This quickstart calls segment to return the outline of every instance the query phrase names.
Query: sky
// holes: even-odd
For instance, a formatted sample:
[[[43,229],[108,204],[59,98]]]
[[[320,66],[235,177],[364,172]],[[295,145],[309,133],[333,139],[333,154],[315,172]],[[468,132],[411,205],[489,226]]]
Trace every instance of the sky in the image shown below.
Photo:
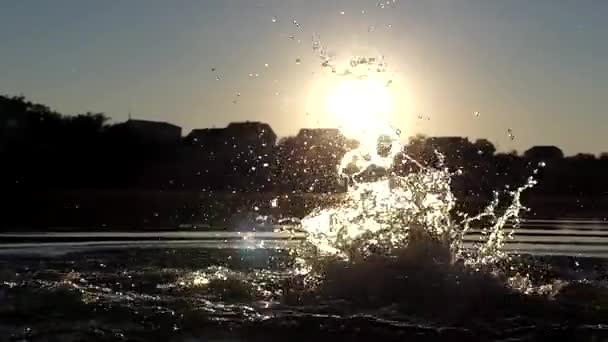
[[[46,104],[61,113],[103,112],[117,122],[126,120],[130,112],[133,118],[166,121],[181,125],[186,135],[192,128],[221,127],[232,121],[265,121],[281,136],[295,134],[301,127],[336,127],[353,118],[337,118],[325,105],[345,80],[364,75],[384,83],[391,102],[389,120],[407,136],[419,133],[434,136],[464,136],[490,139],[502,150],[523,151],[533,145],[559,145],[567,154],[608,151],[608,19],[608,0],[396,0],[379,7],[378,1],[356,0],[333,1],[311,0],[106,0],[0,1],[0,93],[12,95],[22,94],[32,101]],[[354,75],[341,75],[352,56],[383,58],[389,68],[382,72],[353,69]],[[312,40],[319,41],[336,62],[336,74],[321,66],[318,50],[313,49]]]

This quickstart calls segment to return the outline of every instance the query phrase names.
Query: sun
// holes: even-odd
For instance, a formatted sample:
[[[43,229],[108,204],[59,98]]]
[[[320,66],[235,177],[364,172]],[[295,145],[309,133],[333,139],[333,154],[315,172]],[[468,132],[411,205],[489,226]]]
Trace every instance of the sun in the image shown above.
[[[388,119],[387,117],[392,108],[392,102],[391,95],[388,90],[386,84],[379,80],[367,79],[348,79],[340,82],[328,92],[326,102],[326,109],[329,114],[334,116],[340,127],[346,135],[354,137],[362,137],[373,132],[377,127]]]

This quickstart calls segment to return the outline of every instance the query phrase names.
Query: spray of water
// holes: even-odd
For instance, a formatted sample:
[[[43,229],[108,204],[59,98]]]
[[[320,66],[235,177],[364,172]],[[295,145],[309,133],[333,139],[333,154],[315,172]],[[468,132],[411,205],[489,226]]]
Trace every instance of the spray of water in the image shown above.
[[[341,178],[347,179],[350,185],[343,201],[335,207],[315,210],[302,220],[302,227],[307,234],[305,252],[298,255],[304,271],[310,270],[310,257],[317,258],[329,257],[347,260],[379,253],[389,254],[406,246],[418,237],[438,241],[451,251],[453,261],[460,259],[470,264],[487,264],[496,262],[505,256],[501,249],[513,231],[504,229],[507,223],[518,226],[520,213],[524,208],[520,202],[521,192],[535,185],[535,180],[530,178],[527,183],[507,193],[507,207],[499,212],[498,208],[506,205],[499,192],[495,192],[494,198],[481,213],[471,217],[463,214],[458,215],[454,212],[457,200],[451,189],[451,181],[454,176],[443,163],[443,156],[437,152],[440,162],[437,167],[425,167],[405,154],[402,159],[417,166],[418,171],[399,176],[394,170],[394,163],[398,154],[403,153],[398,130],[379,122],[373,135],[368,132],[358,148],[345,155],[338,169]],[[481,228],[483,240],[465,249],[463,238],[472,225]]]
[[[378,108],[368,106],[369,113],[361,113],[355,118],[342,118],[346,121],[365,121],[356,127],[361,130],[354,138],[360,142],[358,147],[345,154],[337,170],[340,178],[348,182],[348,189],[339,204],[329,208],[317,208],[300,222],[306,235],[304,246],[295,252],[301,272],[307,273],[319,259],[335,258],[346,261],[375,254],[391,255],[394,251],[404,248],[417,239],[430,239],[440,243],[449,251],[453,260],[462,260],[470,264],[491,264],[503,258],[502,248],[508,239],[512,237],[512,230],[504,229],[508,222],[516,229],[520,221],[520,213],[524,208],[520,201],[522,192],[535,185],[535,180],[530,178],[527,183],[506,193],[495,191],[493,199],[479,214],[471,216],[456,212],[457,199],[451,189],[452,178],[459,175],[451,172],[444,162],[444,156],[436,151],[439,163],[433,166],[425,166],[404,153],[399,130],[391,126],[385,114]],[[348,74],[334,74],[339,66],[335,56],[329,54],[326,46],[322,44],[319,35],[313,35],[312,50],[320,59],[320,68],[331,68],[333,77],[349,77],[361,82],[368,82],[375,76],[385,76],[391,73],[384,58],[355,56],[347,60],[345,67],[349,70]],[[472,226],[482,232],[482,239],[473,246],[465,246],[464,237]],[[396,160],[406,163],[412,163],[414,171],[407,174],[397,172]],[[385,83],[387,87],[392,83],[392,79]]]

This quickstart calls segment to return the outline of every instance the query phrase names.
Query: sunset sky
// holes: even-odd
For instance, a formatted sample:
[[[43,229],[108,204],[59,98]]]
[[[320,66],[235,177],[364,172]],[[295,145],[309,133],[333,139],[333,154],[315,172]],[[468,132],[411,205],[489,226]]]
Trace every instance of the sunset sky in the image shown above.
[[[256,120],[270,123],[280,137],[291,134],[303,127],[330,127],[361,118],[344,117],[344,108],[354,109],[344,102],[344,85],[363,74],[383,85],[378,96],[390,98],[390,121],[407,136],[419,133],[430,135],[453,135],[489,138],[503,150],[524,150],[533,145],[558,144],[567,153],[608,151],[608,0],[397,0],[378,7],[378,1],[349,0],[339,1],[305,0],[177,0],[106,0],[0,1],[0,94],[23,95],[63,113],[104,112],[115,121],[126,120],[129,110],[135,118],[168,121],[182,126],[185,133],[194,128],[226,125],[230,121]],[[351,56],[383,57],[389,67],[386,72],[351,70],[356,74],[340,76]],[[339,65],[335,74],[320,66],[319,51],[312,48],[313,36],[317,38]],[[510,128],[515,136],[513,140],[507,135]]]

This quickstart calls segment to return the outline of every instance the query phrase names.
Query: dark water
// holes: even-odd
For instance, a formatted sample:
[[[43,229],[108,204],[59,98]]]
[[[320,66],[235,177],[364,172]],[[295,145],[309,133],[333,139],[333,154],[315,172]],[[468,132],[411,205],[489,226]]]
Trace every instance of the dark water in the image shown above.
[[[270,248],[179,248],[164,246],[144,248],[96,249],[50,255],[6,254],[0,256],[0,335],[2,340],[27,341],[243,341],[274,340],[307,341],[313,340],[468,341],[608,340],[608,320],[607,261],[596,258],[520,256],[505,264],[500,272],[465,270],[461,266],[446,265],[440,258],[409,255],[394,259],[380,259],[351,264],[336,264],[328,269],[323,284],[314,286],[291,273],[292,261],[287,249],[277,245]]]

